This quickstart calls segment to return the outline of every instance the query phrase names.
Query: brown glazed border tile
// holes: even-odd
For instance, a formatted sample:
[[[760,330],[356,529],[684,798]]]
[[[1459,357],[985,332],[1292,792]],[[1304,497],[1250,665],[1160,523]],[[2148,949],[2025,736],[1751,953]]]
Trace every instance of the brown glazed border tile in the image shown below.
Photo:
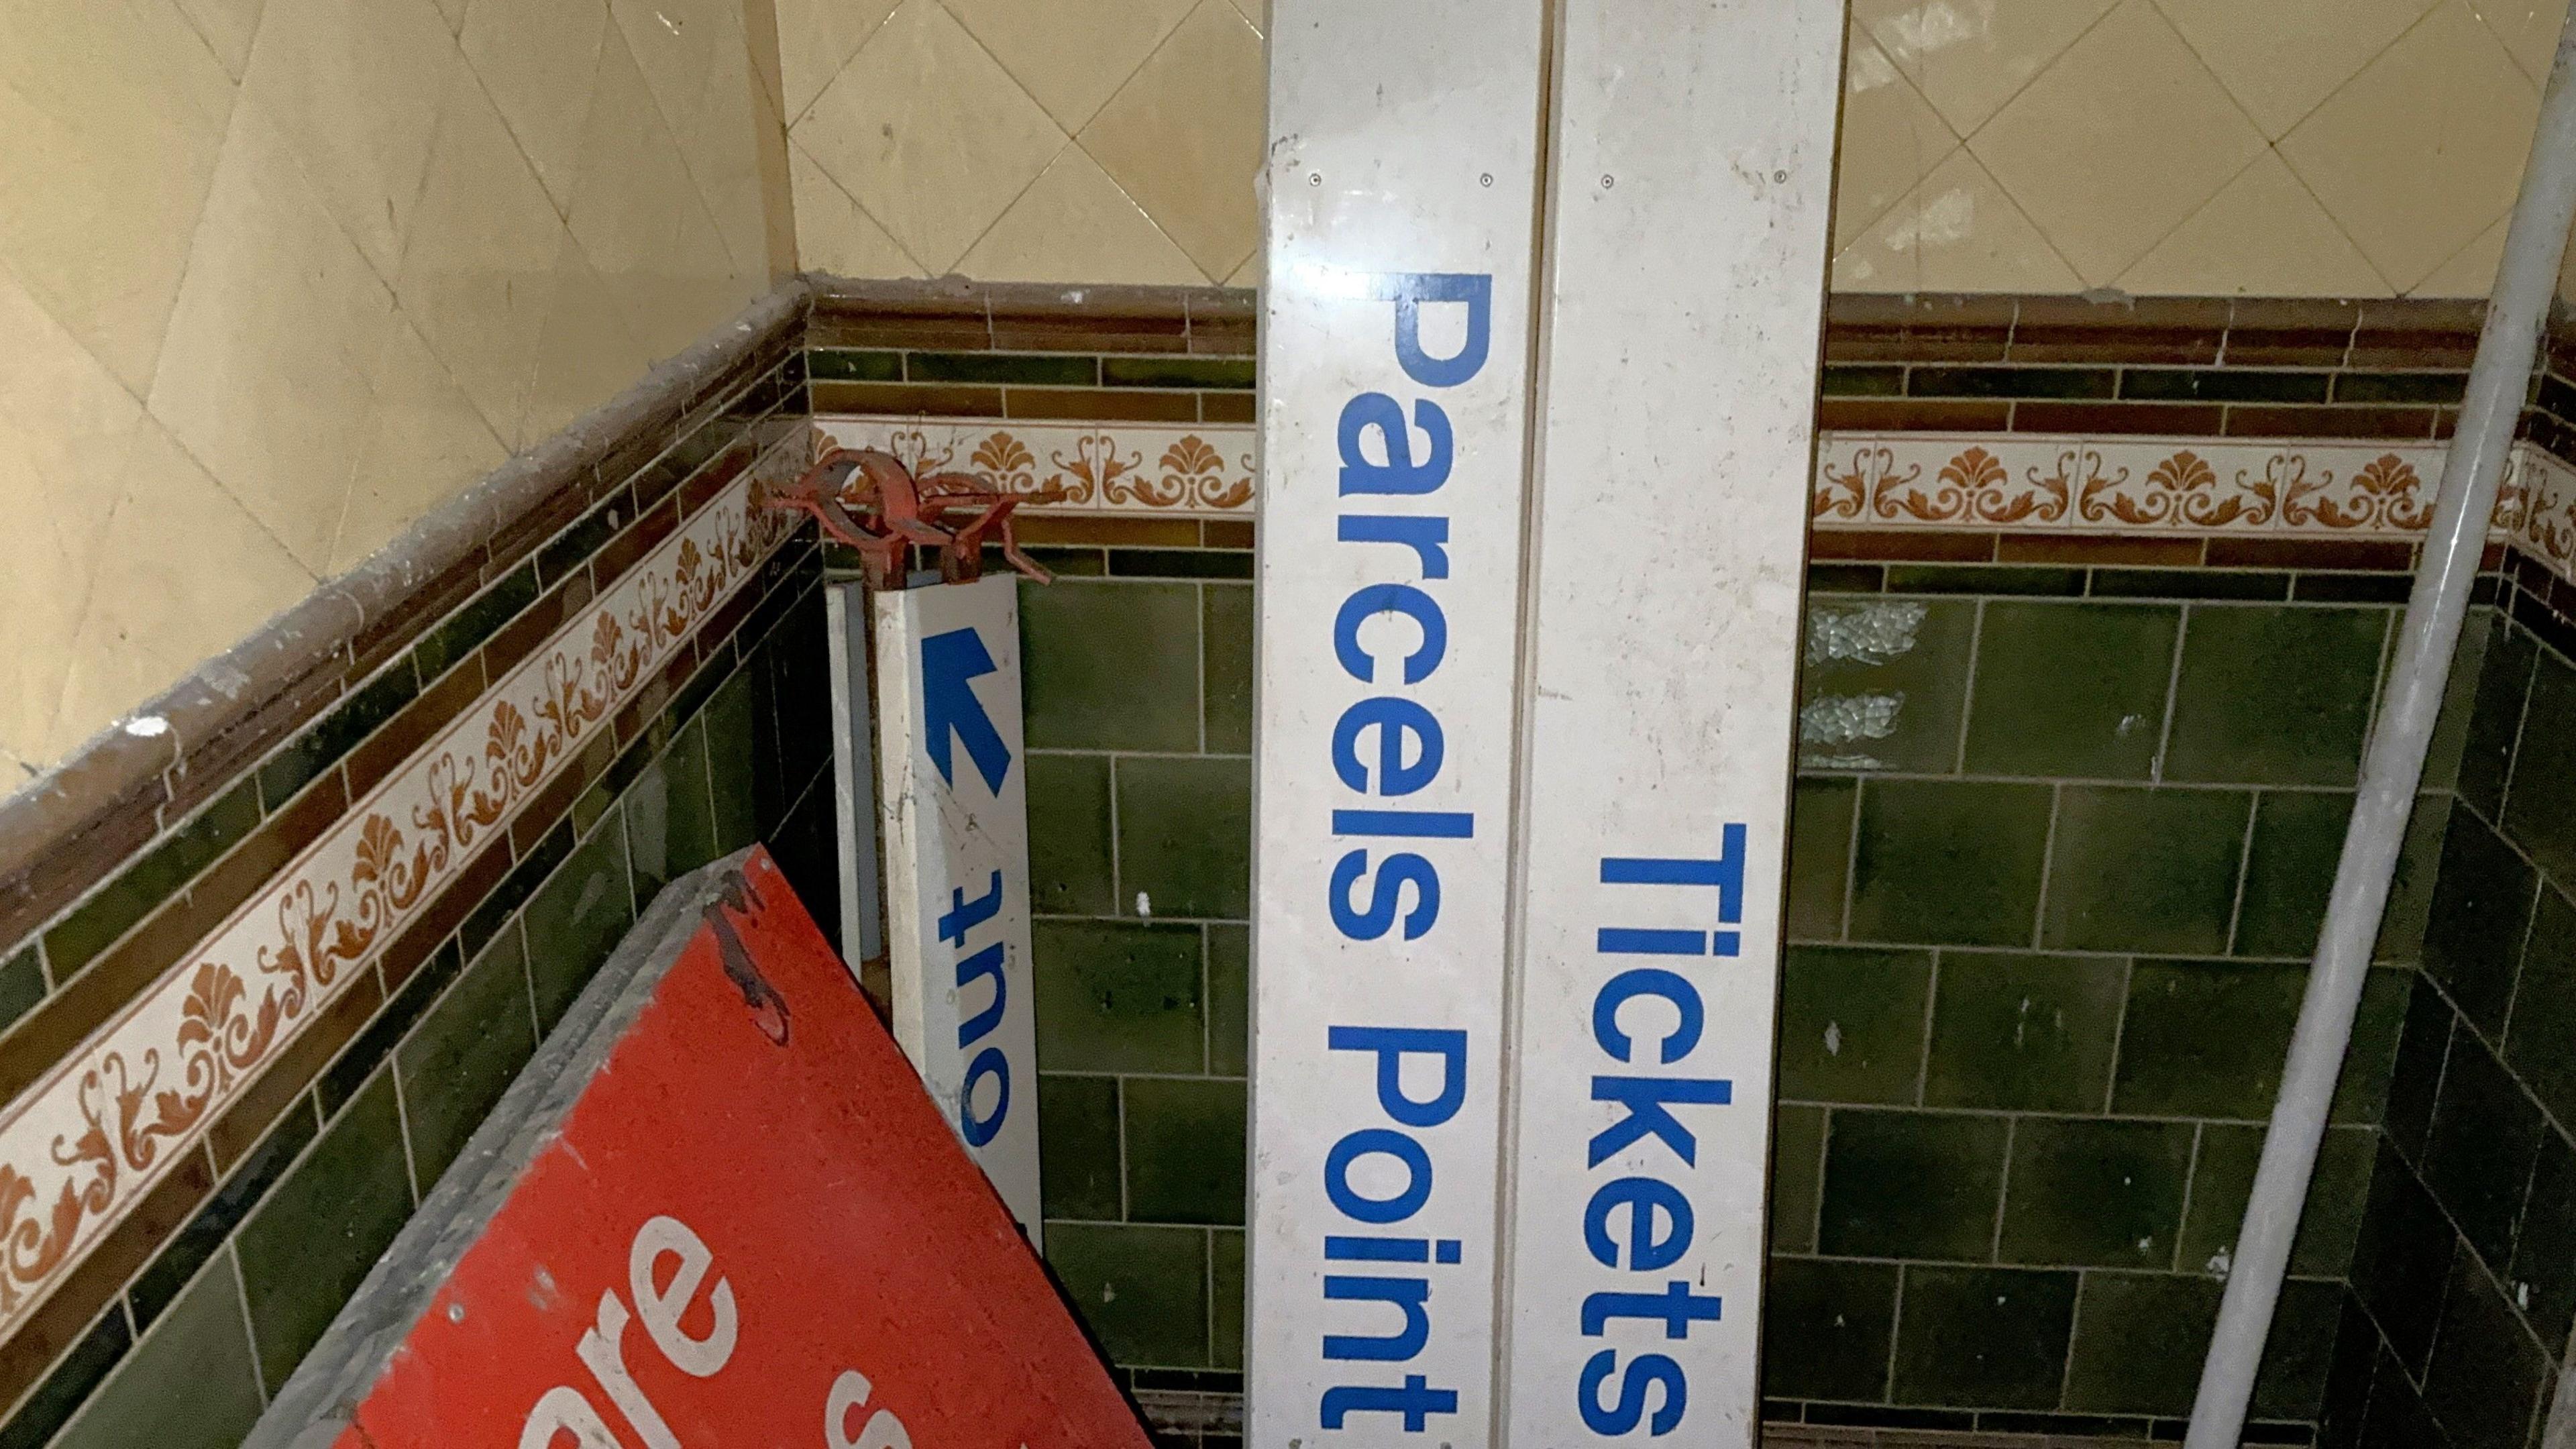
[[[866,412],[939,416],[993,417],[1001,414],[1002,392],[998,386],[891,383],[862,383],[822,381],[808,385],[816,412]]]
[[[2486,310],[2485,298],[2465,300],[2412,299],[2363,303],[2346,366],[2362,369],[2393,367],[2424,368],[2466,368],[2472,361]]]
[[[354,1039],[386,999],[377,973],[370,969],[271,1063],[209,1130],[206,1140],[216,1160],[227,1168],[256,1144],[265,1131],[290,1109],[349,1041]]]
[[[2413,568],[2414,546],[2408,542],[2322,538],[2214,537],[2206,542],[2206,561],[2210,566],[2303,570],[2407,571]]]
[[[1187,548],[1201,546],[1203,537],[1201,525],[1191,520],[1142,517],[1089,517],[1077,515],[1037,515],[1018,520],[1018,536],[1023,543],[1065,546],[1131,546]]]
[[[487,681],[480,657],[471,655],[351,750],[344,762],[351,794],[361,796],[389,774],[416,749],[472,704],[485,690]]]
[[[2003,361],[2009,348],[2020,299],[2009,296],[1952,295],[1892,296],[1845,294],[1829,298],[1823,355],[1828,362],[1893,361]]]
[[[1200,420],[1209,423],[1249,424],[1257,421],[1257,399],[1253,394],[1241,392],[1204,392],[1199,394]]]
[[[2008,360],[2019,362],[2105,362],[2201,364],[2215,363],[2223,352],[2232,306],[2224,299],[2182,297],[2094,301],[2084,297],[2034,297],[2021,300],[2007,352]]]
[[[1209,548],[1250,549],[1255,548],[1256,526],[1252,520],[1215,519],[1202,521],[1202,545]]]
[[[496,632],[478,653],[486,679],[498,679],[516,665],[594,597],[595,591],[588,573],[574,573]]]
[[[2223,366],[2341,366],[2346,362],[2361,311],[2359,302],[2300,298],[2244,298],[2233,301]]]
[[[2310,405],[2231,405],[2226,409],[2225,437],[2376,438],[2422,440],[2433,438],[2439,410],[2427,407],[2397,407]]]
[[[2225,412],[2220,405],[2104,402],[2056,402],[2032,400],[2013,403],[2012,431],[2030,433],[2214,435],[2219,431]]]
[[[1994,560],[1998,536],[1990,532],[1883,531],[1835,529],[1810,533],[1810,559],[1824,561],[1988,562]]]
[[[1947,401],[1937,400],[1859,398],[1828,398],[1819,402],[1819,426],[1830,431],[2004,431],[2010,428],[2015,403],[1998,400]]]
[[[1998,538],[1995,561],[2001,563],[2103,565],[2175,568],[2200,566],[2203,556],[2203,540],[2192,538],[2096,536],[2028,536],[2004,535]]]
[[[1000,350],[1130,352],[1186,352],[1190,332],[1189,301],[1184,290],[1154,287],[1104,286],[1045,290],[1041,296],[1022,293],[987,294],[993,346]]]
[[[1004,416],[1011,419],[1194,422],[1200,417],[1199,395],[1193,392],[1063,388],[1059,389],[1011,387],[1004,391]]]

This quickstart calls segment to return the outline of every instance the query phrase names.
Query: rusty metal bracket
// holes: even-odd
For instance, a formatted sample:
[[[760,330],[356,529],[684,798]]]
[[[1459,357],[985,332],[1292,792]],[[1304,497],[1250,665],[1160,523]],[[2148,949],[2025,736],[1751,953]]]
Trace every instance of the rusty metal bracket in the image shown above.
[[[1022,494],[989,489],[971,475],[951,472],[916,478],[901,460],[880,450],[827,447],[795,483],[763,489],[757,498],[758,506],[814,517],[826,535],[860,553],[868,587],[879,591],[906,587],[908,553],[915,547],[937,551],[942,582],[967,583],[982,577],[984,545],[990,540],[1016,572],[1045,584],[1053,577],[1021,551],[1014,535],[1014,512],[1024,502],[1053,502],[1065,495],[1055,485]]]

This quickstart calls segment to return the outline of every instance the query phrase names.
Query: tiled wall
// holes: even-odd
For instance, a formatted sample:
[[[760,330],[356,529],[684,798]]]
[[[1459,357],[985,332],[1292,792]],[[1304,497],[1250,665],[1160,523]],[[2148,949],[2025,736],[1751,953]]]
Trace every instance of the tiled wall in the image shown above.
[[[1832,283],[1838,291],[2060,293],[2107,287],[2144,295],[2482,296],[2488,289],[2563,10],[2545,0],[1856,0],[1849,43]],[[964,275],[990,280],[1249,284],[1256,277],[1266,7],[1261,0],[781,0],[779,22],[803,264],[858,277]]]
[[[753,839],[767,840],[821,921],[836,920],[818,555],[813,539],[742,512],[751,476],[803,451],[803,357],[771,353],[740,370],[668,435],[635,440],[430,588],[337,702],[280,745],[204,787],[211,799],[40,929],[0,951],[0,1073],[12,1100],[0,1202],[19,1252],[0,1291],[0,1446],[234,1445],[661,882]],[[138,1089],[92,1128],[109,1133],[53,1157],[25,1129],[63,1073]],[[222,1061],[187,1034],[158,1056],[100,1054],[173,989],[216,1030]],[[386,805],[426,759],[462,782],[449,824]],[[62,1241],[74,1187],[119,1205],[62,1267],[44,1271],[33,1248]],[[599,689],[515,720],[506,702],[531,671]],[[223,945],[236,922],[314,925],[253,962]],[[348,880],[314,881],[346,837],[360,842]],[[633,629],[665,642],[645,656],[619,652]],[[438,764],[448,731],[491,723]],[[134,1116],[147,1080],[164,1091],[156,1115]],[[206,1090],[212,1102],[193,1126],[170,1126]],[[652,606],[630,615],[616,605],[639,587]],[[699,535],[736,542],[699,551]],[[105,1088],[81,1097],[106,1112]]]
[[[726,0],[6,0],[0,17],[0,294],[0,525],[22,543],[0,581],[11,642],[0,661],[0,793],[393,537],[404,525],[695,340],[793,266],[767,4]]]
[[[2433,1449],[2516,1449],[2536,1441],[2576,1315],[2576,1063],[2576,795],[2576,628],[2517,589],[2510,616],[2477,617],[2465,645],[2483,656],[2430,905],[2420,972],[2411,973],[2408,1008],[2333,1360],[2322,1445],[2406,1444]]]

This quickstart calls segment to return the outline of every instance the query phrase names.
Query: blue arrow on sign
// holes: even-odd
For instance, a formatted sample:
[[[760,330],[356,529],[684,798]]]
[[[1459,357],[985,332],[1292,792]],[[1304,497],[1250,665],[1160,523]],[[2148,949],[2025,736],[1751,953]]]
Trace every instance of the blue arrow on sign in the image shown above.
[[[925,722],[930,758],[948,784],[954,786],[951,734],[962,741],[989,790],[997,795],[1011,763],[1011,754],[969,681],[997,671],[997,666],[974,628],[966,627],[925,638],[920,649]]]

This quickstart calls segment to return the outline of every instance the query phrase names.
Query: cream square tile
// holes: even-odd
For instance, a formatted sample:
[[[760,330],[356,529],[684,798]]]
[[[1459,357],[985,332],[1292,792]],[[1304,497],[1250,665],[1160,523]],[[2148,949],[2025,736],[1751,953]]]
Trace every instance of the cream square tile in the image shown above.
[[[1269,27],[1269,0],[1232,0],[1238,12],[1266,38]]]
[[[1839,290],[1880,293],[1926,291],[2060,293],[2082,288],[2074,272],[1970,153],[1963,149],[1938,166],[1922,182],[1833,260],[1832,286]]]
[[[2165,15],[2270,140],[2280,137],[2415,23],[2436,0],[2156,0]]]
[[[2282,156],[2377,268],[2400,292],[2412,289],[2507,210],[2515,194],[2537,115],[2536,88],[2512,63],[2501,43],[2456,0],[2446,0],[2279,142]]]
[[[2120,288],[2141,295],[2220,295],[2358,297],[2388,295],[2387,284],[2274,152],[2266,148],[2254,162],[2116,281]]]
[[[2543,82],[2550,68],[2568,9],[2550,0],[2467,0],[2468,7],[2506,46],[2517,66],[2537,84]]]
[[[1224,280],[1223,286],[1236,288],[1260,288],[1264,274],[1264,253],[1257,248],[1236,271]]]
[[[392,296],[334,219],[266,111],[246,98],[236,111],[148,400],[151,412],[309,573],[324,567],[369,404],[372,376],[392,314]]]
[[[451,34],[461,31],[466,19],[471,0],[434,0]],[[508,3],[508,0],[495,0],[495,3]]]
[[[722,239],[626,44],[613,33],[603,46],[569,227],[621,309],[631,331],[653,357],[669,357],[686,347],[723,316],[735,269]]]
[[[723,45],[728,22],[738,29],[740,0],[609,0],[610,11],[673,133],[686,137],[698,121],[697,108],[705,95],[707,75]]]
[[[1839,248],[1868,228],[1961,144],[1958,138],[1857,23],[1852,24],[1847,41],[1845,82],[1834,240]]]
[[[1012,281],[1204,285],[1210,280],[1080,148],[1068,147],[993,226],[959,264],[963,275],[983,280]]]
[[[2262,149],[2263,139],[2197,57],[2147,0],[2125,0],[1967,142],[1970,149],[2089,286],[2109,283],[2209,199]]]
[[[221,146],[233,85],[193,27],[165,0],[13,0],[0,11],[0,199],[0,257],[39,303],[137,395],[147,388]]]
[[[139,424],[106,538],[90,607],[74,648],[73,665],[44,756],[54,759],[200,662],[227,648],[314,588],[317,579],[191,459],[168,433],[147,419]]]
[[[2115,0],[1853,0],[1853,15],[1958,134],[1969,136],[2111,9]]]
[[[810,156],[931,272],[946,272],[1063,147],[1064,133],[936,0],[906,0],[829,85],[791,131]]]
[[[1080,144],[1211,277],[1230,274],[1259,242],[1260,224],[1253,183],[1265,144],[1265,52],[1261,37],[1226,0],[1204,0],[1079,135]]]
[[[462,36],[463,50],[560,213],[570,212],[584,122],[588,115],[602,39],[609,26],[604,0],[491,0],[470,10]]]
[[[390,282],[399,267],[402,244],[426,169],[437,116],[460,55],[446,21],[430,0],[270,0],[243,84],[243,94],[273,117],[328,206],[380,277]]]
[[[395,537],[402,529],[498,466],[508,454],[501,441],[407,317],[397,319],[378,367],[374,401],[344,511],[340,518],[326,575],[340,574]]]
[[[531,447],[640,379],[652,359],[625,323],[618,302],[569,233],[563,237],[549,289],[549,306],[534,354],[526,410],[513,441],[518,449]]]
[[[1197,0],[945,0],[948,8],[1067,132],[1079,131],[1191,11]]]
[[[747,43],[737,20],[726,16],[702,94],[692,106],[697,120],[679,135],[683,155],[738,274],[768,276],[768,223],[762,155],[763,128],[775,131],[779,122],[758,89]]]
[[[924,270],[798,145],[790,142],[790,162],[794,191],[798,259],[803,268],[851,278],[896,278],[925,276]]]
[[[2495,274],[2500,264],[2509,215],[2501,217],[2467,245],[2418,283],[2407,295],[2419,297],[2482,298],[2491,295]],[[2562,292],[2569,270],[2562,265]]]
[[[566,228],[476,76],[460,68],[453,82],[395,290],[398,301],[496,434],[510,435],[525,409],[531,357],[547,311],[554,266]]]
[[[898,0],[777,0],[777,19],[785,117],[791,123],[801,118],[858,50],[896,9]]]
[[[176,0],[180,8],[197,29],[230,76],[238,81],[246,71],[253,41],[265,0]]]

